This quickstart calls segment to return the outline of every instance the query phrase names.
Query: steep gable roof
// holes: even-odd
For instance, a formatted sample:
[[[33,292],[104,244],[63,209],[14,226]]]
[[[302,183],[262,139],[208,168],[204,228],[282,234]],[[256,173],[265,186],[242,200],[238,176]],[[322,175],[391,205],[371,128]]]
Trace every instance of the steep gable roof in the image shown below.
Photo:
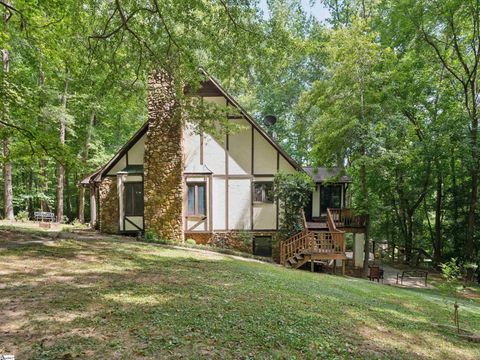
[[[303,171],[302,167],[262,128],[256,120],[252,118],[242,106],[223,88],[216,79],[215,79],[203,69],[199,69],[208,81],[203,82],[196,94],[197,95],[208,97],[211,96],[222,96],[226,98],[228,103],[234,106],[241,114],[253,127],[256,130],[298,171]],[[114,156],[100,169],[86,177],[81,182],[82,185],[86,185],[92,182],[100,182],[101,180],[115,165],[148,130],[148,120],[142,126]]]

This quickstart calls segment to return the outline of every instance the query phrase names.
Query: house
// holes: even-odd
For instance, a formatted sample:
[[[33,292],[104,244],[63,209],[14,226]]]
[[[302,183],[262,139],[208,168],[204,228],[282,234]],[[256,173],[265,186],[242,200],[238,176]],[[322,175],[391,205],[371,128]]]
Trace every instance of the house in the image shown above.
[[[273,178],[278,172],[293,173],[299,171],[308,171],[319,185],[312,195],[312,203],[306,210],[310,231],[328,232],[326,208],[345,208],[347,187],[350,181],[348,177],[339,178],[335,183],[325,183],[330,174],[324,169],[317,170],[310,168],[303,169],[281,147],[220,85],[215,79],[205,73],[205,80],[195,94],[204,101],[224,106],[228,109],[226,116],[229,122],[238,125],[239,131],[219,134],[198,133],[188,121],[181,121],[171,79],[164,73],[160,72],[150,76],[148,87],[148,120],[106,165],[83,180],[81,184],[90,188],[91,223],[97,223],[100,231],[108,233],[135,233],[152,231],[162,238],[180,241],[192,239],[201,244],[211,244],[279,259],[282,251],[278,239],[280,205],[272,197]],[[343,247],[339,259],[345,258]]]

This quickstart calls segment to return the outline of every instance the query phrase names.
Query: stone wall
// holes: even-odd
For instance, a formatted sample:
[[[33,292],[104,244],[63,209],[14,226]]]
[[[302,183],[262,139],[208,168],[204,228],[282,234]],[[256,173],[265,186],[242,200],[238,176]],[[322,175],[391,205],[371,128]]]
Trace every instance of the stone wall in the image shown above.
[[[206,245],[211,244],[212,233],[189,232],[188,231],[188,234],[186,231],[185,235],[185,239],[192,239],[196,241],[196,244]]]
[[[149,124],[146,136],[144,159],[144,208],[145,230],[155,232],[160,238],[179,241],[183,240],[182,206],[183,202],[183,124],[172,78],[164,72],[159,71],[151,74],[148,80],[148,120]]]
[[[197,232],[189,232],[185,233],[185,239],[194,239],[197,244],[209,245],[221,248],[231,249],[251,254],[253,253],[253,240],[254,236],[272,236],[272,258],[277,262],[279,262],[279,255],[280,233],[276,232],[263,232],[241,231],[224,231],[220,232],[207,233]]]
[[[119,216],[117,188],[116,181],[116,177],[105,177],[100,184],[99,189],[99,201],[100,205],[99,216],[99,227],[101,232],[108,233],[118,233],[119,231],[118,222]]]

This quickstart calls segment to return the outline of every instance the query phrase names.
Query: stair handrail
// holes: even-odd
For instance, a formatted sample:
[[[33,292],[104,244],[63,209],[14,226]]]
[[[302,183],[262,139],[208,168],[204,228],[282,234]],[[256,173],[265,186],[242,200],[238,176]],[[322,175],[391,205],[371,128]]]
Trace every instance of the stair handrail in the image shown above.
[[[288,258],[295,256],[299,251],[310,247],[310,244],[312,240],[312,236],[308,230],[304,230],[296,234],[285,240],[281,241],[280,246],[280,261],[283,266]]]
[[[330,208],[327,208],[327,223],[328,227],[331,232],[335,232],[338,231],[336,225]]]

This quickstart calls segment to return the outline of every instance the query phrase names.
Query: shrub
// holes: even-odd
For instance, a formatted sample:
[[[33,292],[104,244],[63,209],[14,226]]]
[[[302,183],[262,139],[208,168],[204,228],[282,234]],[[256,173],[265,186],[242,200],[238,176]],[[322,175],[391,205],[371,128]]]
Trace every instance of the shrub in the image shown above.
[[[144,235],[143,240],[146,242],[157,242],[158,240],[156,233],[155,233],[151,231],[146,231]]]
[[[174,241],[161,238],[155,232],[151,231],[146,231],[143,238],[143,241],[153,243],[163,244],[172,245],[176,243]]]
[[[79,219],[75,218],[72,222],[71,226],[72,225],[74,227],[84,227],[85,225],[80,222]]]
[[[27,211],[25,210],[21,210],[23,211],[19,211],[16,216],[16,220],[22,222],[28,221],[29,217],[29,215]]]
[[[279,201],[283,210],[280,214],[280,229],[287,238],[301,230],[301,210],[306,206],[310,199],[311,193],[314,189],[315,185],[311,177],[304,173],[293,173],[295,174],[278,173],[274,179],[274,187],[273,191],[275,199]]]
[[[461,275],[461,268],[457,263],[457,258],[453,258],[447,262],[440,265],[441,267],[443,277],[447,280],[450,281],[458,279]]]
[[[186,240],[185,243],[189,245],[196,245],[196,241],[193,239],[190,238]]]

